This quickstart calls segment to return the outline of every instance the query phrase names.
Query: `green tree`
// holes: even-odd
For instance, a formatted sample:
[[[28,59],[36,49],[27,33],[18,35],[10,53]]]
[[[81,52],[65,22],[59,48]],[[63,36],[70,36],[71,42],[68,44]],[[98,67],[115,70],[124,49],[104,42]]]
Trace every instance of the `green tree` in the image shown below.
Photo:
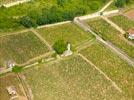
[[[61,6],[63,6],[65,2],[65,0],[57,0],[57,4]]]
[[[115,5],[120,8],[124,7],[126,3],[126,0],[116,0]]]
[[[56,42],[55,43],[53,46],[54,51],[55,50],[57,54],[64,54],[62,53],[66,50],[67,46],[67,44],[63,41],[65,40],[59,40]]]
[[[94,1],[89,5],[92,11],[93,10],[98,10],[99,9],[99,5],[98,2]]]
[[[12,72],[17,73],[21,72],[23,69],[23,67],[15,66],[12,68]]]
[[[21,18],[20,21],[20,25],[21,23],[24,27],[28,28],[32,27],[36,27],[37,25],[36,26],[36,21],[27,16],[25,16]]]

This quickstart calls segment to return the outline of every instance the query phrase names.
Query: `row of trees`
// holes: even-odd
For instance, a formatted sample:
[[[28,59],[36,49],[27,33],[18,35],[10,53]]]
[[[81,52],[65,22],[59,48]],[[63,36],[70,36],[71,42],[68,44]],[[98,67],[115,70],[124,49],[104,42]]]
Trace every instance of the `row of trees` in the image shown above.
[[[54,6],[50,9],[43,9],[41,14],[36,17],[37,18],[33,18],[30,16],[25,16],[20,19],[20,23],[24,26],[28,28],[31,27],[35,27],[39,25],[49,24],[62,21],[65,20],[63,21],[67,20],[71,20],[76,16],[85,14],[86,12],[84,8],[78,8],[74,10],[66,10],[64,11],[59,8],[55,6]]]
[[[57,0],[57,4],[49,8],[46,8],[42,9],[40,13],[36,13],[34,11],[33,11],[29,13],[33,13],[34,12],[34,14],[29,14],[25,16],[20,19],[20,24],[21,24],[26,27],[28,28],[31,27],[35,27],[39,25],[49,24],[52,23],[68,20],[72,20],[74,17],[86,14],[87,13],[91,10],[91,11],[98,10],[100,6],[100,2],[104,2],[104,4],[107,0],[100,1],[98,0],[99,1],[81,0]],[[75,1],[77,2],[74,2]]]
[[[75,0],[57,0],[57,5],[55,5],[49,8],[45,8],[40,11],[42,12],[35,12],[33,11],[29,12],[29,14],[25,16],[20,19],[20,24],[21,24],[26,27],[28,28],[31,27],[36,27],[40,25],[49,24],[53,23],[67,20],[71,20],[75,17],[78,16],[83,15],[89,12],[89,10],[94,11],[99,9],[100,7],[100,1],[98,0],[99,1],[95,0],[97,1],[83,0],[79,1]],[[131,0],[115,0],[115,6],[116,6],[120,8],[124,7],[126,4],[131,3]],[[101,3],[103,3],[107,2],[107,0],[102,0]],[[77,1],[79,3],[74,4],[75,2],[73,1]],[[30,14],[33,13],[35,14]]]

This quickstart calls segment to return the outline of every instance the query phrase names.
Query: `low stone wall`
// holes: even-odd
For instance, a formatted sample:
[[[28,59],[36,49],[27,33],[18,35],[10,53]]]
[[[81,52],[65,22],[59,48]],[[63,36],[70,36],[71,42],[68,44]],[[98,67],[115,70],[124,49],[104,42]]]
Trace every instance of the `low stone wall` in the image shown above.
[[[48,24],[36,27],[38,28],[36,29],[44,28],[45,27],[49,27],[53,26],[60,25],[68,23],[71,23],[71,21],[63,21],[65,22],[60,22],[52,24]]]
[[[101,12],[96,12],[98,13],[89,14],[91,15],[80,16],[79,18],[80,20],[84,20],[96,18],[101,16]],[[121,11],[117,10],[111,10],[113,11],[108,11],[102,12],[103,16],[106,16],[119,13]]]
[[[5,73],[13,71],[12,70],[12,68],[7,68],[9,69],[0,70],[0,74],[4,74]]]
[[[18,1],[6,4],[4,4],[0,5],[1,8],[2,6],[7,8],[17,5],[31,1],[32,0],[18,0]]]

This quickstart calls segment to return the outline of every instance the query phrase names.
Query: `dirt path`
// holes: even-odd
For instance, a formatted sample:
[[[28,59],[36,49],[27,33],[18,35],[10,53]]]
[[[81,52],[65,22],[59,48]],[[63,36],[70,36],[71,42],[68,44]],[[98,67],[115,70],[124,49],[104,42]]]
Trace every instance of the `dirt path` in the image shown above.
[[[32,92],[27,83],[25,80],[25,77],[23,75],[19,74],[17,74],[20,81],[23,87],[25,92],[28,99],[29,100],[33,100],[33,96]]]
[[[12,35],[16,35],[22,33],[24,33],[30,31],[30,29],[24,29],[26,30],[17,31],[19,32],[10,33],[6,33],[6,35],[1,35],[0,38],[3,37]]]
[[[103,19],[113,27],[121,33],[124,34],[126,33],[124,30],[114,23],[106,17],[102,16],[100,17]]]
[[[114,0],[112,0],[108,2],[99,12],[102,12],[106,9],[112,4]]]
[[[108,80],[109,80],[116,89],[117,90],[120,92],[122,92],[122,91],[113,80],[108,77],[103,71],[96,66],[89,60],[81,54],[79,53],[80,58],[81,57],[86,61],[98,71]]]
[[[53,51],[53,50],[50,44],[39,34],[36,30],[32,29],[30,30],[42,41],[48,46],[49,50]]]
[[[20,96],[19,94],[19,100],[28,100],[26,93],[22,84],[19,84],[20,90],[23,92],[24,96]]]
[[[95,41],[93,38],[92,40],[88,41],[77,47],[76,48],[77,52],[81,51],[81,50],[85,49],[93,44]]]

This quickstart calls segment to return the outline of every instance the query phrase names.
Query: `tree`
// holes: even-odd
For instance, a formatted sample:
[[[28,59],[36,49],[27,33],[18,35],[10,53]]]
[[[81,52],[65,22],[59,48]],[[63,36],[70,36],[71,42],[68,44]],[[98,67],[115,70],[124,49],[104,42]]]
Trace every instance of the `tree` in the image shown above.
[[[115,5],[120,8],[124,7],[127,1],[128,0],[116,0]]]
[[[32,27],[36,27],[37,25],[36,26],[36,21],[27,16],[25,16],[21,18],[20,21],[20,25],[21,23],[24,27],[28,28]]]
[[[57,0],[57,4],[61,6],[63,6],[63,5],[65,2],[65,0]]]
[[[38,20],[36,21],[38,25],[43,25],[48,23],[49,22],[46,15],[42,15],[36,19]]]
[[[131,0],[125,0],[126,4],[130,3]]]
[[[105,3],[109,0],[102,0],[103,3]]]
[[[93,10],[98,10],[99,9],[99,5],[98,2],[94,1],[89,5],[92,11]]]
[[[21,72],[23,68],[24,67],[15,66],[12,68],[12,72],[17,73]]]
[[[63,53],[66,49],[67,48],[67,44],[62,40],[59,40],[56,42],[55,43],[53,46],[53,47],[57,54],[63,54]]]

